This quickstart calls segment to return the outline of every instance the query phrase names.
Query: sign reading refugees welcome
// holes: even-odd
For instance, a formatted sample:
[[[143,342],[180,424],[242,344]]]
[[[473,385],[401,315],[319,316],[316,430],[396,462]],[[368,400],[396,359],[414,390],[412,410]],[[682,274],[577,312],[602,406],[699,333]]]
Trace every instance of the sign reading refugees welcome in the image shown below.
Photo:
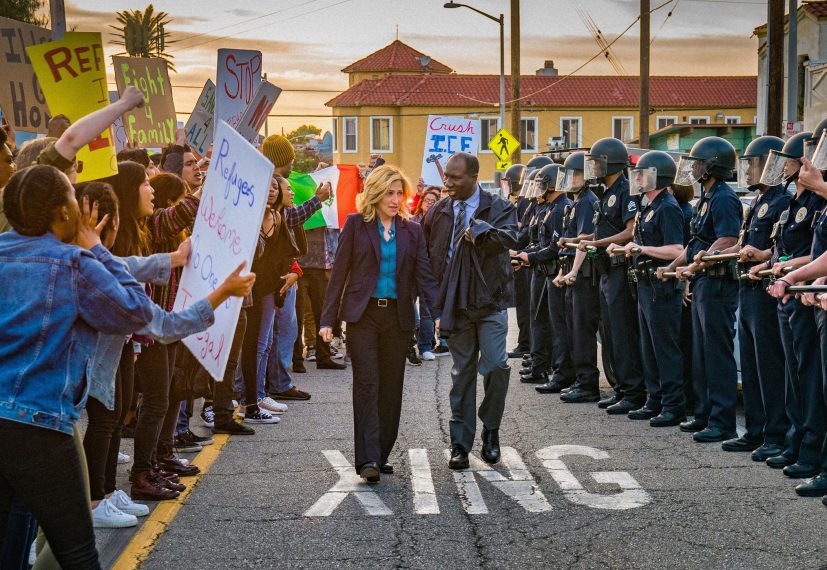
[[[221,120],[216,127],[213,152],[192,234],[192,252],[182,274],[174,306],[175,311],[181,310],[215,290],[244,260],[247,264],[247,272],[251,267],[274,168],[272,163],[267,159],[225,122]],[[212,377],[219,381],[223,379],[243,299],[233,296],[215,310],[215,323],[205,331],[186,338],[183,342]]]
[[[172,91],[166,62],[160,58],[141,58],[114,56],[113,61],[116,81],[119,93],[123,94],[127,87],[134,86],[140,90],[144,98],[144,106],[130,111],[123,116],[123,125],[129,141],[141,148],[159,148],[173,142],[176,128],[176,117]]]

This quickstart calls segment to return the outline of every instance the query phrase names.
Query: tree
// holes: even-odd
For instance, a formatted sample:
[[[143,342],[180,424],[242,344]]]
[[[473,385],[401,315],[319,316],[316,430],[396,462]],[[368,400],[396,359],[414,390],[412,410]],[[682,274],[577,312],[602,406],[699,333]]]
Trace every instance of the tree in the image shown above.
[[[116,16],[120,26],[109,26],[117,31],[117,39],[114,44],[123,46],[126,50],[116,55],[128,54],[133,57],[157,57],[163,59],[171,70],[176,71],[171,61],[172,56],[165,51],[165,47],[175,42],[167,39],[169,34],[165,30],[166,25],[172,21],[166,12],[155,12],[153,5],[149,4],[144,11],[138,10],[117,12]]]
[[[301,126],[285,135],[287,139],[294,143],[300,143],[304,142],[305,137],[309,135],[317,135],[321,134],[322,130],[314,125],[301,125]]]
[[[48,19],[44,16],[37,16],[44,3],[44,0],[0,0],[0,16],[9,18],[34,25],[45,27],[48,23]]]

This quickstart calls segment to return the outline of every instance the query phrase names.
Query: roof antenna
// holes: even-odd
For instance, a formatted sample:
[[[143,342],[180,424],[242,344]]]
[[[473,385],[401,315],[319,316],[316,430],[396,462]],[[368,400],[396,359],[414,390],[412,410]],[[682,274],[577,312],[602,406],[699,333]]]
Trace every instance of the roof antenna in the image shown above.
[[[398,42],[399,38],[399,26],[397,23],[396,28],[396,39]]]

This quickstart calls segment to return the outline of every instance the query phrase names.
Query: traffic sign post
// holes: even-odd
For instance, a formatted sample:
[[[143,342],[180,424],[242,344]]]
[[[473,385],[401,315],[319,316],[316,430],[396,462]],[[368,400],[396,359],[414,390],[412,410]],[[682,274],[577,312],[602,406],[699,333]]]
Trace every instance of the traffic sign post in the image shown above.
[[[488,147],[499,159],[500,164],[505,163],[512,154],[520,148],[520,143],[507,129],[501,128],[488,143]]]

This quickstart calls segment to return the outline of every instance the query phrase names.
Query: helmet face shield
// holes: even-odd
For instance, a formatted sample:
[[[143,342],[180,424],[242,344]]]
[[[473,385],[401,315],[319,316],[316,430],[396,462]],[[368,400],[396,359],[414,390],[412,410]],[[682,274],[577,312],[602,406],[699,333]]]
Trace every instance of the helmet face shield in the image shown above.
[[[502,198],[507,198],[511,193],[511,181],[507,178],[501,178],[500,181],[500,191]]]
[[[702,176],[701,171],[705,169],[705,161],[694,159],[688,156],[682,156],[678,163],[674,184],[681,186],[690,186],[700,181]]]
[[[814,166],[819,170],[827,170],[827,130],[826,128],[813,150],[813,153],[810,158]]]
[[[789,157],[773,149],[769,154],[761,176],[760,183],[767,186],[774,186],[782,183],[787,178],[794,176],[800,167],[800,163],[797,159]]]
[[[570,169],[560,169],[558,172],[556,187],[556,191],[560,192],[571,193],[577,192],[583,188],[585,184],[585,179],[582,171],[569,168]]]
[[[534,190],[535,182],[533,178],[530,178],[525,181],[522,188],[521,192],[521,196],[527,199],[531,199],[536,197]]]
[[[737,187],[748,188],[760,183],[764,166],[765,158],[760,156],[747,156],[738,159],[737,168]]]
[[[657,189],[657,169],[653,167],[649,168],[630,168],[628,172],[630,191],[630,195],[640,195]]]
[[[607,156],[602,156],[586,155],[584,162],[584,174],[585,180],[597,180],[603,178],[607,175]]]

